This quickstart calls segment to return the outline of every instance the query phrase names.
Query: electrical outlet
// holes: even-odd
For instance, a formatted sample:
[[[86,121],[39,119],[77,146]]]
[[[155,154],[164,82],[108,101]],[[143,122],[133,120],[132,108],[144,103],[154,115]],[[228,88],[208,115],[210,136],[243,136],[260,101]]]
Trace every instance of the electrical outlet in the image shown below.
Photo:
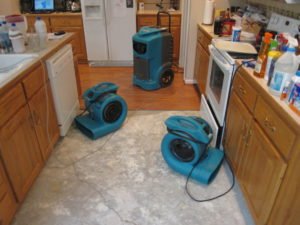
[[[283,32],[289,32],[292,36],[299,35],[300,31],[300,20],[295,19],[284,16],[274,13],[272,13],[267,28],[267,30],[275,31],[280,33]]]

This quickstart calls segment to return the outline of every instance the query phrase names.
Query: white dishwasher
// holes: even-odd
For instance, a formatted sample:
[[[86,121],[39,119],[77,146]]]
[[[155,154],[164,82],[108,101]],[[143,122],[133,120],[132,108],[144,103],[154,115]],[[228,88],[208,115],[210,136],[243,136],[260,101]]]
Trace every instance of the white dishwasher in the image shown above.
[[[74,65],[73,58],[72,48],[70,44],[68,44],[61,49],[46,61],[47,69],[53,95],[55,108],[60,129],[60,135],[65,136],[69,129],[73,121],[76,116],[79,109],[79,105]]]

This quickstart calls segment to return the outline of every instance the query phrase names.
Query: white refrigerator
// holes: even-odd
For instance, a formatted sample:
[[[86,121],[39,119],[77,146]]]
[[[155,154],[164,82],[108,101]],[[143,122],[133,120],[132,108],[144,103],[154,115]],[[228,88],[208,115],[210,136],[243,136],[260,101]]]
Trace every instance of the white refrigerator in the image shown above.
[[[136,33],[136,0],[81,0],[81,4],[83,21],[85,38],[87,50],[88,62],[93,66],[131,66],[133,62],[132,36]]]

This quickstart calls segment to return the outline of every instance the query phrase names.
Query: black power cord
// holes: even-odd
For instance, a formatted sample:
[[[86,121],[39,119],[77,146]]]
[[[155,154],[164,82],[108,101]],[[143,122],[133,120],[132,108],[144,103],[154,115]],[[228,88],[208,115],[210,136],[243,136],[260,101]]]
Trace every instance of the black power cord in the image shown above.
[[[193,172],[196,167],[201,161],[202,160],[198,160],[193,167],[190,172],[186,180],[185,186],[185,190],[188,195],[193,201],[200,202],[206,202],[214,200],[219,198],[225,195],[231,191],[234,188],[235,184],[235,176],[232,168],[230,163],[227,158],[226,154],[224,152],[225,159],[230,169],[230,171],[232,175],[232,183],[229,189],[228,189],[224,192],[220,194],[213,197],[212,197],[205,199],[196,199],[190,192],[188,188],[188,184],[191,176]]]
[[[235,184],[235,177],[234,172],[230,163],[227,157],[225,149],[224,150],[224,158],[229,167],[230,171],[232,175],[232,183],[230,187],[224,192],[216,196],[205,199],[196,199],[190,192],[188,188],[188,184],[192,174],[194,170],[201,161],[202,160],[201,156],[199,159],[194,165],[189,174],[186,180],[185,186],[185,190],[189,197],[193,200],[197,202],[206,202],[214,200],[219,198],[225,195],[231,191],[234,188]],[[243,65],[247,65],[251,62],[256,61],[255,59],[250,59],[252,60],[244,61],[239,65],[237,67],[234,73],[230,82],[230,86],[232,89],[232,85],[237,72]],[[228,97],[228,102],[229,104],[229,100],[231,96],[230,91]],[[227,114],[227,109],[226,110],[226,116]],[[227,107],[228,107],[228,105],[227,103]]]

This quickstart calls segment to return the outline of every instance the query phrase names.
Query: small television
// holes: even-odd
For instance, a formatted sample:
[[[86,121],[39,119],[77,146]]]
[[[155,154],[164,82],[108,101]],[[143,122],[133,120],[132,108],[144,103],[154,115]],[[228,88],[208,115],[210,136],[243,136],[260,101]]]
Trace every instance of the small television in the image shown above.
[[[33,0],[34,4],[34,11],[39,12],[50,12],[55,10],[54,0]]]

